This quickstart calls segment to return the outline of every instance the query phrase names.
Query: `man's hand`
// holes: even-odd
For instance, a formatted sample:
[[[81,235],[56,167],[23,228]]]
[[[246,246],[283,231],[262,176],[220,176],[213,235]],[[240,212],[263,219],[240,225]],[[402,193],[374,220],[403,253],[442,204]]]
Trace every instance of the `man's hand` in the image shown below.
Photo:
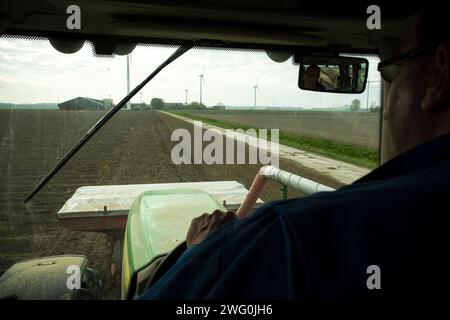
[[[187,248],[190,248],[192,245],[197,244],[204,240],[208,235],[212,233],[216,230],[222,225],[230,221],[237,219],[236,215],[232,212],[227,212],[225,213],[219,210],[215,210],[212,214],[205,213],[198,217],[193,219],[187,234],[186,240]]]

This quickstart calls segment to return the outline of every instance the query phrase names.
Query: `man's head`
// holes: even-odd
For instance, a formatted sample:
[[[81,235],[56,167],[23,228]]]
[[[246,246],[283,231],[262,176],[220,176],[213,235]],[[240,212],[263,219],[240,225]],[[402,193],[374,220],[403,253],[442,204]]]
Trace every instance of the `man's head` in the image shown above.
[[[306,70],[304,74],[303,83],[304,90],[305,89],[312,89],[312,90],[317,88],[318,81],[320,76],[320,68],[316,65],[310,65]]]
[[[424,47],[429,48],[401,64],[393,79],[384,113],[384,117],[391,142],[391,150],[388,158],[394,157],[422,143],[450,132],[450,40],[447,22],[439,11],[434,9],[430,10],[423,10],[423,12],[411,27],[408,34],[401,44],[398,54],[404,53],[417,48]]]

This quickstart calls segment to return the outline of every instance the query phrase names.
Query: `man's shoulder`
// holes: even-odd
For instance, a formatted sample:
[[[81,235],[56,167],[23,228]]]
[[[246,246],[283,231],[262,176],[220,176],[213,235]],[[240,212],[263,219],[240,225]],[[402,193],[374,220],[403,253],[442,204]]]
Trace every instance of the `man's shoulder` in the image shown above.
[[[321,192],[308,197],[273,203],[265,208],[269,212],[276,212],[273,216],[284,217],[279,220],[298,245],[310,282],[315,284],[315,288],[348,288],[348,294],[364,294],[365,287],[360,285],[362,279],[366,279],[366,269],[371,265],[381,266],[383,272],[390,275],[389,283],[390,289],[384,292],[388,298],[400,295],[423,296],[425,288],[439,288],[443,275],[449,264],[447,252],[450,239],[447,227],[450,223],[450,217],[447,213],[448,194],[450,194],[450,165],[442,164],[406,174],[355,183],[333,192]],[[330,292],[317,290],[314,294],[321,298]],[[436,270],[436,266],[446,266],[441,270]],[[416,283],[407,282],[414,278]]]
[[[390,213],[398,213],[407,211],[411,213],[417,212],[421,213],[426,206],[430,207],[430,202],[434,206],[443,205],[447,199],[442,195],[450,191],[450,161],[441,164],[408,173],[391,176],[384,176],[382,168],[380,174],[374,173],[370,179],[364,179],[330,192],[319,192],[309,196],[282,201],[276,201],[266,206],[264,210],[269,211],[276,210],[294,218],[305,219],[311,216],[318,215],[323,218],[327,216],[342,215],[350,216],[354,215],[358,219],[372,213],[384,212],[388,217]]]

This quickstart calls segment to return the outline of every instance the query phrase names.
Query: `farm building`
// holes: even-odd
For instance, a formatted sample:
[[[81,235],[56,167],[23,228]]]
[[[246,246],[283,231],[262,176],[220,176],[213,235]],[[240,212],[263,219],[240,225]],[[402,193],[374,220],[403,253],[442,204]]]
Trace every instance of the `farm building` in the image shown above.
[[[104,102],[103,101],[85,97],[78,97],[58,104],[58,108],[61,110],[105,110],[106,106]]]

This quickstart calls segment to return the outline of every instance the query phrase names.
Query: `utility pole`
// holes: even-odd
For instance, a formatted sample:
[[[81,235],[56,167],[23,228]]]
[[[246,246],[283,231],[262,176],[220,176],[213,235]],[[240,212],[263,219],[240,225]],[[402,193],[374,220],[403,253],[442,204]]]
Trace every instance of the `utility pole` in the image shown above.
[[[366,111],[369,111],[369,99],[370,87],[370,83],[373,81],[368,81],[367,84],[367,90],[366,105]]]
[[[185,89],[185,106],[189,105],[188,104],[188,89]]]
[[[200,76],[199,74],[200,82],[200,108],[202,104],[202,88],[203,76],[203,72]]]
[[[110,69],[109,66],[106,70],[106,91],[108,95],[109,93],[109,79],[110,81],[109,73]]]
[[[131,93],[130,92],[130,54],[127,54],[127,94]],[[131,108],[131,103],[129,100],[127,103],[127,109],[130,110]]]
[[[255,91],[260,90],[257,84],[253,86],[254,90],[254,106],[256,109],[256,98],[257,92]]]
[[[373,83],[380,83],[380,81],[370,80],[368,80],[367,83],[367,87],[366,104],[366,111],[369,111],[369,104],[370,88],[370,84]]]

